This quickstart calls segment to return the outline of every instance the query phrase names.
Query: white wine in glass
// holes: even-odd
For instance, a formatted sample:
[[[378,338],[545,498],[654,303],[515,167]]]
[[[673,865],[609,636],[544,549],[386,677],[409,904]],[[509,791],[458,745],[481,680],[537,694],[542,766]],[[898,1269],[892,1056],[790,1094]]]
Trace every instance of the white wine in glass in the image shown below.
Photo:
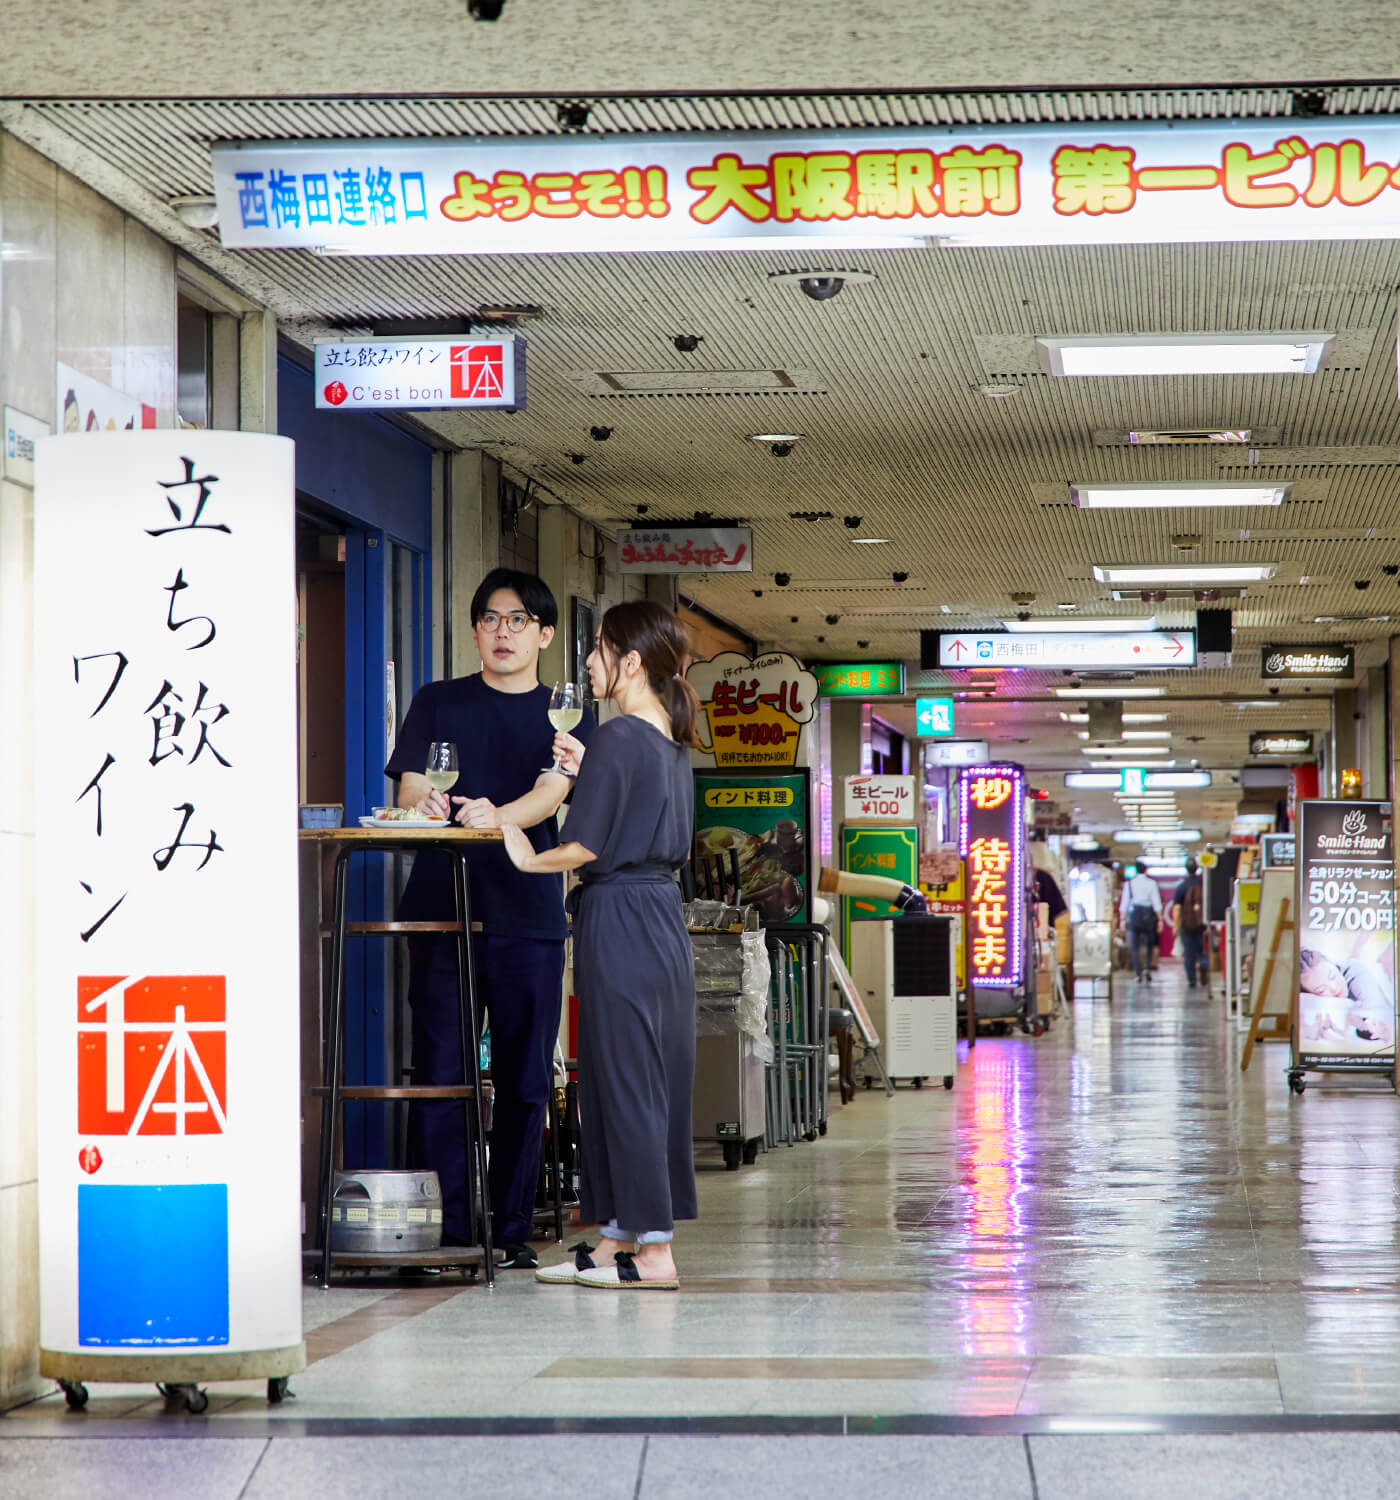
[[[456,784],[459,775],[457,748],[453,742],[431,742],[424,778],[433,790],[445,793]]]
[[[583,711],[581,697],[575,684],[571,682],[557,682],[552,690],[548,712],[548,718],[553,728],[559,732],[571,732],[581,721]],[[557,757],[547,770],[562,771],[562,765]]]

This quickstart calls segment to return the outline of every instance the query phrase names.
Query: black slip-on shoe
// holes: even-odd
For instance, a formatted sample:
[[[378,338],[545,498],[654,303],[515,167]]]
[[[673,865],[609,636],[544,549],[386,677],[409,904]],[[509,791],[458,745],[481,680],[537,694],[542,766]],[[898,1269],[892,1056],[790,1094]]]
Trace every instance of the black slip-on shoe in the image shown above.
[[[499,1269],[535,1269],[538,1265],[538,1257],[534,1249],[527,1245],[519,1244],[508,1244],[500,1247],[500,1258],[497,1263]]]

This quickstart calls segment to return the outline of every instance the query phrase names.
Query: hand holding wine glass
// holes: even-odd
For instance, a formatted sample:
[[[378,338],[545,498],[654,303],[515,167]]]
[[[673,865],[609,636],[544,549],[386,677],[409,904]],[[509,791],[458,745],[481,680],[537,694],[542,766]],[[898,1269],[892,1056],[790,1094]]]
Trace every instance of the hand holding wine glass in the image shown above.
[[[450,815],[450,807],[446,794],[458,779],[459,769],[457,748],[454,742],[431,742],[424,776],[430,787],[429,795],[420,806],[419,810],[423,815],[447,819]]]
[[[549,721],[556,731],[566,733],[573,730],[580,722],[582,717],[582,699],[578,688],[574,683],[566,681],[555,682],[551,695],[548,713]],[[551,765],[543,769],[569,775],[557,754]]]

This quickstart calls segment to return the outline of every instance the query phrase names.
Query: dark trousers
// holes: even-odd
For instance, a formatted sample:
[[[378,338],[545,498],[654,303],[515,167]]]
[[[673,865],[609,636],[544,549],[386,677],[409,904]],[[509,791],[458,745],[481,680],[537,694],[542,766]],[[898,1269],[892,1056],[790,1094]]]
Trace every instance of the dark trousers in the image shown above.
[[[493,1237],[497,1246],[528,1243],[534,1232],[533,1213],[542,1157],[544,1130],[561,1012],[564,942],[477,935],[472,938],[479,1007],[491,1033],[491,1070],[495,1090],[489,1166]],[[410,1001],[412,1008],[412,1052],[415,1083],[450,1084],[463,1082],[457,1003],[456,940],[446,936],[410,940]],[[416,1102],[410,1110],[408,1149],[412,1167],[437,1171],[443,1192],[443,1233],[461,1239],[467,1234],[468,1156],[462,1106],[459,1101]]]
[[[1152,965],[1154,948],[1155,934],[1154,930],[1145,926],[1141,927],[1134,926],[1130,931],[1134,968],[1138,979],[1143,978],[1148,968]]]
[[[1198,973],[1202,983],[1208,979],[1208,966],[1205,954],[1205,945],[1206,935],[1204,931],[1194,933],[1188,932],[1183,929],[1181,933],[1184,966],[1188,984],[1195,985]]]

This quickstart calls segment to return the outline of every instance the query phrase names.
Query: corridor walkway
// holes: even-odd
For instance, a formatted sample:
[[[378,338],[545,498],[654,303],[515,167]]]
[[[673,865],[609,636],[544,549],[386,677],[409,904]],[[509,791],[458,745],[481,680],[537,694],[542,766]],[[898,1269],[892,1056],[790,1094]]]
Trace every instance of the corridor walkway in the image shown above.
[[[1056,1443],[1112,1444],[1106,1437],[1058,1438],[1063,1433],[1255,1430],[1263,1461],[1296,1483],[1323,1454],[1338,1495],[1340,1454],[1393,1476],[1399,1455],[1400,1281],[1397,1259],[1397,1099],[1345,1085],[1289,1096],[1278,1046],[1261,1047],[1247,1076],[1237,1066],[1243,1039],[1218,998],[1185,993],[1179,968],[1167,967],[1149,986],[1123,982],[1113,1005],[1082,999],[1046,1038],[982,1039],[951,1091],[862,1092],[818,1143],[776,1150],[735,1174],[702,1156],[701,1220],[678,1237],[681,1294],[623,1295],[539,1286],[528,1276],[503,1272],[494,1293],[453,1280],[306,1291],[310,1368],[292,1382],[296,1400],[268,1409],[259,1386],[216,1386],[207,1419],[165,1416],[150,1387],[95,1388],[86,1414],[70,1416],[54,1396],[0,1420],[0,1494],[8,1466],[55,1450],[5,1438],[247,1436],[249,1465],[272,1436],[482,1433],[482,1419],[622,1419],[632,1476],[618,1493],[690,1493],[642,1486],[635,1465],[647,1432],[658,1455],[686,1417],[729,1432],[975,1434],[981,1437],[881,1437],[860,1469],[871,1477],[905,1461],[879,1443],[956,1442],[969,1476],[988,1464],[988,1493],[1094,1496],[1099,1460],[1062,1470]],[[1134,1437],[1122,1457],[1146,1483],[1101,1493],[1146,1494],[1187,1481]],[[302,1485],[286,1476],[246,1486],[249,1497]]]

